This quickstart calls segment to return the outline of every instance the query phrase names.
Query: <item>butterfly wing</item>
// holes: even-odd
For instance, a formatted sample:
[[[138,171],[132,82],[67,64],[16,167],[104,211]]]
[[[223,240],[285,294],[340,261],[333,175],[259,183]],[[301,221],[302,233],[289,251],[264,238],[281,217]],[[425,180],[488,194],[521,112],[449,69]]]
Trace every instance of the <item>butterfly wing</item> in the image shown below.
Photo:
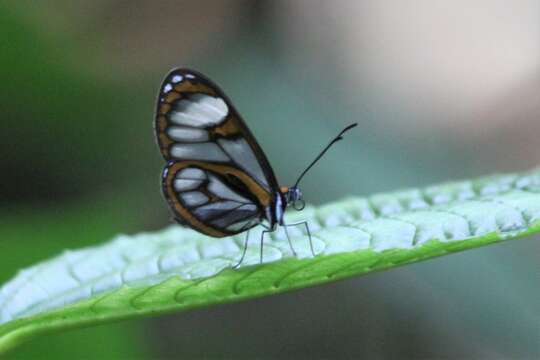
[[[168,163],[163,172],[163,191],[175,216],[178,221],[206,234],[217,237],[230,235],[241,232],[258,224],[263,215],[272,223],[274,217],[269,209],[274,209],[275,195],[278,191],[277,181],[262,150],[234,107],[218,86],[199,73],[186,69],[176,69],[169,73],[162,84],[158,100],[155,129],[161,153]]]

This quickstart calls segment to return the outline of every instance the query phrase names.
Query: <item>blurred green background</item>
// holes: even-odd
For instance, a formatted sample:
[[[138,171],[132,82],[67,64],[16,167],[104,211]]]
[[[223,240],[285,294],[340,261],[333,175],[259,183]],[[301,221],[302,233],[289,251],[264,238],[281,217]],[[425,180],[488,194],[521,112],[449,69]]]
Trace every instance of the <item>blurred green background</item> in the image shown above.
[[[259,140],[282,183],[288,185],[331,137],[346,124],[358,120],[360,126],[326,156],[302,183],[306,200],[317,205],[352,194],[359,195],[491,173],[526,170],[539,164],[540,100],[540,2],[529,0],[512,2],[480,0],[391,2],[369,1],[185,1],[97,0],[89,2],[45,1],[0,2],[0,101],[3,129],[0,133],[2,188],[0,200],[0,282],[6,282],[17,270],[64,250],[102,243],[115,234],[162,229],[171,219],[160,193],[159,178],[163,163],[153,139],[152,122],[157,90],[166,71],[177,66],[192,67],[210,76],[228,93]],[[540,357],[540,242],[529,238],[326,286],[253,301],[165,317],[108,325],[40,338],[10,354],[9,359],[292,358],[452,358],[491,359]]]

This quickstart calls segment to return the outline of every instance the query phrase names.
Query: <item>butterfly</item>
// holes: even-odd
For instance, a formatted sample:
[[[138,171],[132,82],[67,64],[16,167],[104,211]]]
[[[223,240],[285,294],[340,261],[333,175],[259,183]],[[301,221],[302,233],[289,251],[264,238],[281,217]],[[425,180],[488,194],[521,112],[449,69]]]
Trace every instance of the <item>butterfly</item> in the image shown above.
[[[164,79],[159,92],[155,120],[155,133],[161,154],[167,162],[162,173],[162,191],[177,222],[212,237],[225,237],[248,231],[242,255],[235,268],[242,263],[248,245],[249,229],[261,224],[265,229],[261,233],[260,261],[262,262],[264,234],[276,230],[278,224],[284,228],[293,254],[296,254],[287,232],[287,226],[304,225],[308,234],[312,253],[314,254],[309,227],[306,221],[290,224],[284,224],[284,212],[289,205],[301,211],[305,205],[302,193],[298,186],[301,179],[335,142],[342,139],[342,135],[357,124],[351,124],[338,134],[304,171],[292,187],[280,187],[268,160],[255,138],[231,102],[220,88],[203,74],[186,68],[178,68],[171,71]]]

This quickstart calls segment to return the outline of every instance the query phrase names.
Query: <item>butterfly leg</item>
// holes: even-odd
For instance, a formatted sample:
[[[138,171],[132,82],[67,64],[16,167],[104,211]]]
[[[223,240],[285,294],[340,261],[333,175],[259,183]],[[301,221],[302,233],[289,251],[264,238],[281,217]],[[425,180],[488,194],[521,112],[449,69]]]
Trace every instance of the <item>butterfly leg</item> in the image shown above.
[[[314,251],[311,233],[309,227],[309,226],[307,221],[302,221],[300,222],[293,223],[287,224],[283,224],[284,228],[292,226],[301,225],[303,224],[305,227],[309,240],[310,249],[313,256],[315,257],[316,255]]]
[[[292,252],[293,256],[297,257],[295,256],[297,255],[295,249],[293,247],[289,234],[287,229],[287,225],[284,225],[283,228],[285,232],[289,245],[290,248]]]
[[[268,230],[264,230],[261,232],[260,243],[260,263],[264,262],[263,261],[263,252],[264,236],[267,232],[268,233],[275,231],[270,229]]]
[[[249,237],[249,230],[247,230],[245,240],[242,254],[240,259],[233,267],[233,269],[235,269],[239,267],[243,261],[246,254],[248,245]]]

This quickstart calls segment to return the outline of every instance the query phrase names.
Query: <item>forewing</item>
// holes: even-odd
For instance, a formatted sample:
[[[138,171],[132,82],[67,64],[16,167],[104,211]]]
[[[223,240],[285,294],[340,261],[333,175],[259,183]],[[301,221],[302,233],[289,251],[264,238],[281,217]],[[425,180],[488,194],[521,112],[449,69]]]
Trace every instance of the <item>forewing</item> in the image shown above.
[[[269,202],[269,198],[265,197],[264,191],[259,184],[237,169],[226,165],[187,160],[179,162],[170,162],[164,170],[163,175],[163,191],[177,220],[182,223],[210,236],[219,237],[231,235],[242,232],[258,224],[263,213],[264,205],[261,205],[260,200],[254,193],[259,192],[264,202]]]
[[[264,153],[230,101],[219,87],[201,74],[187,69],[175,69],[168,74],[161,87],[158,102],[155,129],[161,152],[167,161],[178,161],[193,160],[226,165],[240,169],[248,174],[260,184],[268,193],[275,193],[278,188],[275,176]]]

